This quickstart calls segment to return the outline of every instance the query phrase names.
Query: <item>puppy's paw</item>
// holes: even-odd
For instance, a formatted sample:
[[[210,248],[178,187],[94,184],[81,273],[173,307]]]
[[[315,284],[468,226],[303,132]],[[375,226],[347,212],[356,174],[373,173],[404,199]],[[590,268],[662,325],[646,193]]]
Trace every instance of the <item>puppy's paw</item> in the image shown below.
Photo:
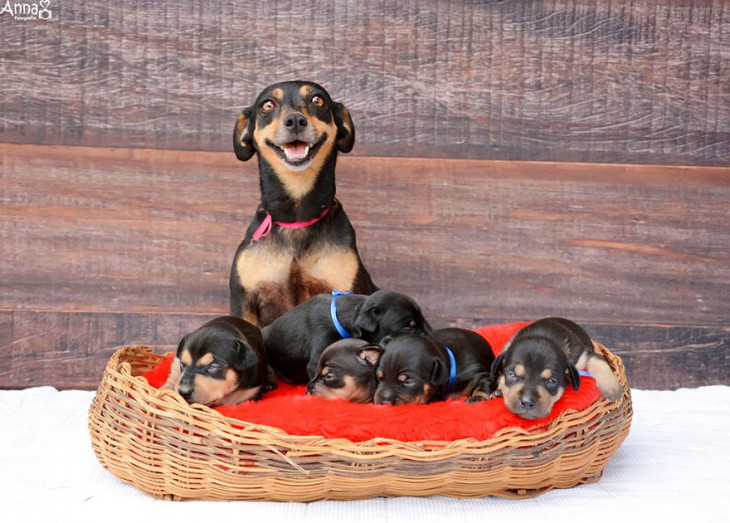
[[[610,383],[596,384],[598,389],[601,393],[602,397],[611,401],[615,402],[619,400],[623,397],[625,391],[624,389],[617,380]]]
[[[466,403],[479,403],[479,402],[492,400],[502,396],[501,391],[497,390],[491,393],[487,393],[483,391],[478,390],[473,393],[466,401]]]
[[[268,370],[265,382],[264,381],[263,392],[268,392],[277,389],[278,385],[277,384],[277,377],[275,372],[269,365]]]
[[[596,386],[601,393],[602,397],[611,401],[618,401],[624,394],[624,389],[605,360],[599,356],[595,355],[587,362],[588,371],[593,375],[596,382]]]

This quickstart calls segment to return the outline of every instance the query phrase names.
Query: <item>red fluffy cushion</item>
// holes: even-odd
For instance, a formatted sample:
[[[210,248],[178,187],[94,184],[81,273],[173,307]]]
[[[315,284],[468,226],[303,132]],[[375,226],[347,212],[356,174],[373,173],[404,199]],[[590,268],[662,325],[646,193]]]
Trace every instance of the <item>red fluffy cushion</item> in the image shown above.
[[[224,405],[215,409],[225,416],[255,424],[267,425],[281,429],[292,435],[320,435],[327,438],[344,438],[354,441],[364,441],[376,438],[384,438],[402,441],[450,441],[467,438],[488,440],[499,430],[510,427],[533,429],[547,426],[551,420],[567,409],[584,410],[600,397],[592,378],[582,377],[579,392],[569,388],[557,403],[548,417],[537,420],[526,420],[508,412],[501,398],[467,405],[464,398],[425,405],[410,405],[398,406],[350,403],[344,400],[329,400],[305,394],[305,386],[293,386],[279,381],[278,389],[266,394],[262,400],[245,402],[238,405]],[[521,322],[479,328],[475,331],[488,340],[496,355],[518,329],[529,323]],[[143,376],[151,385],[158,388],[166,382],[173,356],[171,356]]]

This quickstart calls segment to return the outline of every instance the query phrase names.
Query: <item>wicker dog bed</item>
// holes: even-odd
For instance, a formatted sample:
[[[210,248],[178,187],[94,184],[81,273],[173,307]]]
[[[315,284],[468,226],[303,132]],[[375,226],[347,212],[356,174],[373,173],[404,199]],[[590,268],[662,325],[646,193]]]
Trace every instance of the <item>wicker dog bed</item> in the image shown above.
[[[532,497],[554,488],[567,488],[600,480],[605,464],[628,434],[632,416],[631,398],[622,361],[603,346],[596,344],[627,391],[618,403],[600,399],[581,412],[565,411],[542,430],[503,429],[486,441],[467,439],[452,441],[397,441],[378,438],[358,443],[343,439],[328,439],[321,436],[292,436],[279,429],[230,419],[209,408],[189,405],[176,394],[156,389],[138,376],[157,366],[164,358],[143,345],[117,349],[109,362],[89,412],[89,428],[94,451],[101,464],[119,478],[156,497],[170,499],[309,501],[329,499],[348,500],[384,496],[429,496],[478,497],[490,495],[515,498]]]

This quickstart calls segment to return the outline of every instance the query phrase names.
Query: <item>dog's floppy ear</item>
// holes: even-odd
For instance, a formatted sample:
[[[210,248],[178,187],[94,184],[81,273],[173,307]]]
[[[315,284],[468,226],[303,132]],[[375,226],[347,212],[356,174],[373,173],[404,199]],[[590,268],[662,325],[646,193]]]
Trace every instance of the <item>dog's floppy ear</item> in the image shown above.
[[[258,363],[258,357],[254,350],[246,344],[239,340],[235,340],[235,350],[236,352],[234,360],[235,370],[242,371],[249,368],[255,368]]]
[[[566,370],[567,377],[569,382],[571,383],[572,387],[575,391],[579,390],[581,380],[579,373],[577,369],[574,365],[570,364]]]
[[[495,359],[492,364],[490,371],[489,380],[492,386],[496,386],[498,377],[502,367],[502,362],[504,355],[505,351],[503,349],[500,353]]]
[[[432,362],[432,373],[430,382],[434,385],[444,385],[448,384],[449,379],[449,375],[448,371],[440,359],[434,358]]]
[[[337,147],[340,152],[347,153],[351,151],[354,145],[355,139],[355,129],[348,109],[342,103],[333,102],[333,112],[334,118],[337,128],[337,132],[336,143]]]
[[[361,332],[363,331],[372,333],[377,331],[381,315],[381,310],[376,306],[370,306],[363,310],[360,310],[355,319],[355,325]]]
[[[370,345],[363,348],[358,354],[357,358],[359,362],[375,367],[378,363],[383,351],[381,347],[373,345]]]
[[[256,153],[253,140],[253,135],[255,124],[255,116],[253,107],[248,107],[243,110],[236,123],[233,134],[233,144],[235,153],[237,158],[242,161],[247,161]]]
[[[181,355],[183,348],[188,337],[188,335],[185,335],[181,340],[176,351],[176,356],[179,358]]]

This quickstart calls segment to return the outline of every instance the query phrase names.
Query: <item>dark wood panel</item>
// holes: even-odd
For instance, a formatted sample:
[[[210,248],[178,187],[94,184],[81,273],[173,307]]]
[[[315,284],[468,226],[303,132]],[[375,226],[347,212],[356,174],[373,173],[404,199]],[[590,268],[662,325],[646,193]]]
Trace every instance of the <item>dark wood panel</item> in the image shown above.
[[[18,310],[12,312],[0,311],[0,389],[50,385],[63,389],[94,389],[98,386],[104,367],[116,347],[124,345],[147,344],[160,354],[173,351],[181,337],[211,317],[206,315],[117,313],[42,312]],[[628,382],[633,388],[656,389],[670,389],[716,384],[730,384],[729,328],[691,328],[656,326],[625,327],[620,325],[584,324],[593,337],[621,356],[627,369]],[[501,323],[501,319],[477,318],[470,327]],[[445,318],[430,317],[436,327],[450,324]]]
[[[149,345],[162,354],[175,350],[182,336],[198,327],[215,315],[205,315],[109,313],[43,312],[18,310],[14,311],[0,311],[0,389],[48,385],[66,389],[95,389],[100,381],[106,364],[116,348],[120,346],[142,344]]]
[[[0,20],[0,142],[230,151],[230,135],[237,113],[267,84],[285,79],[304,78],[320,82],[351,109],[359,135],[354,154],[371,156],[442,157],[489,159],[730,165],[730,81],[726,58],[730,49],[730,10],[722,0],[685,1],[653,0],[450,2],[415,0],[378,3],[318,0],[296,2],[260,0],[243,4],[232,1],[138,2],[133,9],[120,2],[67,0],[54,4],[52,21],[18,22],[4,15]]]
[[[377,284],[413,294],[430,314],[453,321],[469,321],[473,318],[517,318],[559,314],[585,321],[643,325],[726,326],[730,311],[726,298],[730,293],[730,233],[726,206],[730,198],[730,169],[409,159],[343,158],[338,167],[338,194],[357,230],[361,254]],[[1,276],[0,309],[107,312],[222,313],[228,306],[227,283],[231,260],[259,198],[254,164],[240,164],[229,154],[0,145],[2,204],[0,211]]]

